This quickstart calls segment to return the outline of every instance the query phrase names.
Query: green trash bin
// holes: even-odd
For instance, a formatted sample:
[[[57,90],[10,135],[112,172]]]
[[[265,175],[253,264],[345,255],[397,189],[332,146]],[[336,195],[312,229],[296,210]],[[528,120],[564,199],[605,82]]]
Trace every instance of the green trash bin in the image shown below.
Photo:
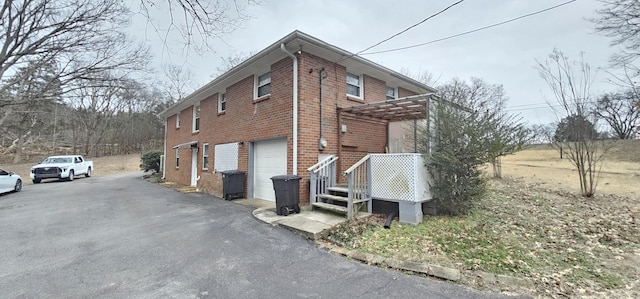
[[[293,212],[298,213],[300,212],[299,201],[299,185],[301,177],[294,175],[281,175],[277,176],[271,177],[276,197],[276,210],[277,214],[286,216]]]

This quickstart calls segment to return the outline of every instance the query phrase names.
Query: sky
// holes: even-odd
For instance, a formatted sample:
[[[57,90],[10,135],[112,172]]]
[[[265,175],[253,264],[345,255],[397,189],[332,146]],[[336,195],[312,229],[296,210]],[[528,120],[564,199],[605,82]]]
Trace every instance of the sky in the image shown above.
[[[610,38],[594,33],[594,25],[587,19],[597,17],[596,10],[603,6],[598,0],[578,0],[552,10],[489,29],[411,49],[362,56],[396,71],[407,69],[411,73],[430,72],[441,84],[453,78],[466,79],[478,77],[492,84],[502,84],[509,99],[507,106],[508,111],[518,114],[529,124],[546,124],[559,121],[546,102],[556,103],[550,90],[536,68],[536,60],[544,61],[555,47],[573,59],[578,59],[582,51],[585,59],[597,73],[592,90],[593,95],[616,89],[606,81],[607,73],[597,68],[608,68],[610,55],[618,50],[610,45]],[[201,53],[186,51],[183,45],[170,43],[162,44],[149,28],[134,23],[135,31],[146,38],[154,55],[154,65],[159,68],[167,64],[182,65],[194,74],[194,88],[198,88],[213,79],[213,75],[226,57],[260,51],[296,29],[351,52],[359,52],[419,22],[457,1],[453,0],[401,0],[387,1],[379,0],[357,1],[335,0],[263,0],[260,5],[249,6],[246,11],[250,17],[232,32],[212,41],[212,50]],[[566,0],[466,0],[441,14],[370,50],[379,51],[423,43],[501,22],[567,2]]]

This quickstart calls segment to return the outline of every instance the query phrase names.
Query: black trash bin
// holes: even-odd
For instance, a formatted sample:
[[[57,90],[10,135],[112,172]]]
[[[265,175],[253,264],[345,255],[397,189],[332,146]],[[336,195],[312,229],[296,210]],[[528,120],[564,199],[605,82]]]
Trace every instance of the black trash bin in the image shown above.
[[[300,212],[299,201],[299,184],[301,177],[294,175],[283,175],[271,177],[273,184],[276,197],[276,210],[277,214],[286,216],[293,212],[298,213]]]
[[[238,198],[244,198],[245,182],[245,172],[236,170],[232,170],[230,171],[222,171],[223,191],[223,198],[226,200],[230,200]]]

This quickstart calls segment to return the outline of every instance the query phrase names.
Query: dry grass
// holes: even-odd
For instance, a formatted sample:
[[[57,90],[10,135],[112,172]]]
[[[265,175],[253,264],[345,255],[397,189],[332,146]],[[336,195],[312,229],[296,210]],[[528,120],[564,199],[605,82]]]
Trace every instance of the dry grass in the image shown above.
[[[352,228],[344,227],[332,234],[341,237],[340,243],[351,248],[388,257],[431,263],[457,268],[466,274],[461,283],[475,288],[553,298],[593,297],[598,298],[640,298],[640,154],[640,139],[617,143],[607,155],[596,196],[592,198],[579,197],[578,177],[567,159],[559,159],[557,151],[545,146],[538,146],[522,151],[503,160],[504,180],[490,180],[491,194],[477,203],[474,211],[466,217],[425,217],[425,221],[418,226],[394,224],[389,231],[382,228],[382,218],[373,218],[374,225],[354,223]],[[506,285],[492,285],[478,279],[481,272],[504,274],[529,280],[534,283],[534,288]]]
[[[92,160],[94,164],[93,176],[98,176],[117,173],[141,171],[139,167],[140,163],[140,154],[128,154],[130,155],[100,157],[96,158],[88,158],[88,160]],[[18,173],[23,178],[24,184],[31,184],[32,182],[29,178],[30,168],[37,163],[23,163],[19,164],[4,164],[0,166],[1,168]]]
[[[578,174],[568,159],[559,159],[559,151],[545,145],[522,151],[503,158],[503,177],[525,180],[530,183],[542,184],[550,188],[555,188],[577,193],[580,191],[579,186]],[[616,142],[606,156],[602,164],[602,170],[599,178],[596,192],[602,194],[608,194],[634,198],[640,198],[640,150],[640,140],[626,140]]]

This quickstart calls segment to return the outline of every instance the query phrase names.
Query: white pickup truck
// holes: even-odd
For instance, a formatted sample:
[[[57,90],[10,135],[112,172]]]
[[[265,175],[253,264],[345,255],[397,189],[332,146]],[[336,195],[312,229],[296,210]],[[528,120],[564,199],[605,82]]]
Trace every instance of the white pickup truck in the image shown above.
[[[84,160],[83,156],[75,155],[66,155],[64,156],[52,156],[47,158],[35,166],[31,167],[30,177],[34,183],[40,183],[42,179],[54,178],[61,179],[73,180],[75,176],[84,174],[86,177],[90,177],[93,169],[93,162]]]

